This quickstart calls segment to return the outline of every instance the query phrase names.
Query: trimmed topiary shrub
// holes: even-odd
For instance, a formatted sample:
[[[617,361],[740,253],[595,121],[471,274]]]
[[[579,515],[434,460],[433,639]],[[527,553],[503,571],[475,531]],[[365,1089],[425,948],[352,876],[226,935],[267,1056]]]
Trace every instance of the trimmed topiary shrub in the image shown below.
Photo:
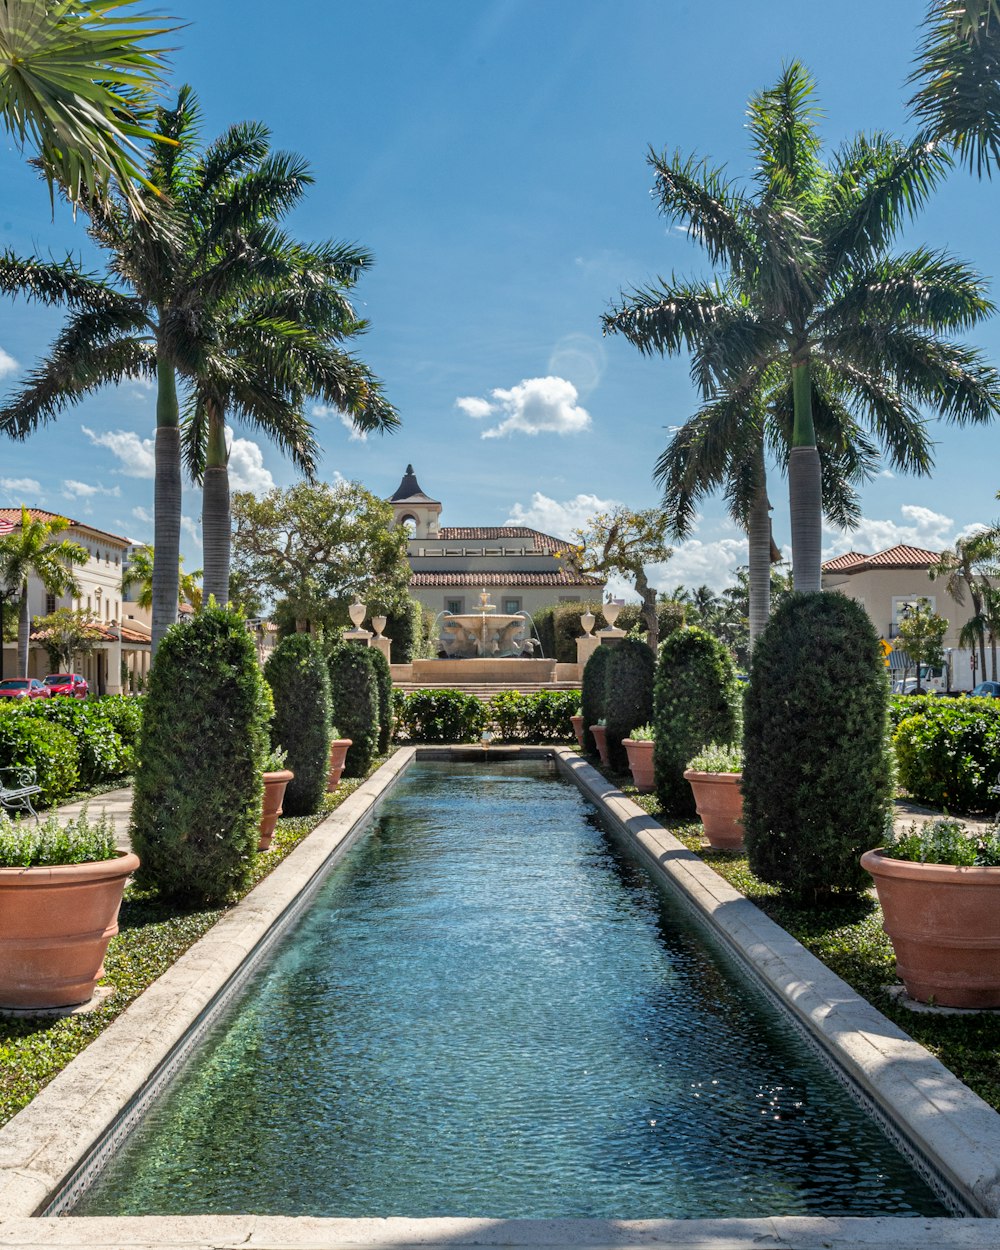
[[[597,754],[597,747],[589,727],[600,722],[605,716],[606,684],[606,667],[610,656],[611,646],[602,644],[598,646],[585,665],[581,683],[581,713],[583,717],[583,748],[586,754]]]
[[[414,742],[443,742],[456,743],[478,741],[488,722],[488,708],[476,697],[456,690],[436,689],[415,691],[404,694],[395,691],[396,739]]]
[[[364,776],[375,758],[379,734],[379,693],[375,669],[367,654],[371,648],[350,642],[340,642],[332,648],[327,656],[333,719],[342,737],[353,740],[346,757],[344,776],[351,777]]]
[[[79,782],[79,753],[76,737],[62,725],[26,715],[18,715],[21,709],[9,709],[16,714],[0,715],[0,768],[22,767],[32,769],[42,792],[34,801],[37,806],[47,807],[59,804],[77,789]],[[13,780],[8,776],[4,779],[9,783]]]
[[[150,671],[139,743],[130,835],[132,845],[141,860],[140,879],[157,889],[161,895],[192,903],[220,903],[247,883],[260,832],[263,766],[267,753],[271,700],[244,617],[237,611],[210,605],[190,621],[171,628],[160,644]]]
[[[622,743],[632,730],[651,721],[653,709],[654,657],[645,641],[625,639],[611,648],[605,674],[605,705],[606,739],[611,768],[619,772],[625,772],[628,766],[626,753]]]
[[[654,762],[657,795],[665,811],[676,816],[693,817],[697,811],[690,786],[683,776],[688,760],[709,742],[727,744],[738,740],[740,729],[740,691],[732,658],[720,641],[699,627],[680,629],[668,636],[659,648],[654,689],[654,711],[655,739]]]
[[[409,598],[394,608],[385,612],[387,622],[383,633],[391,642],[390,657],[391,663],[410,663],[422,654],[424,639],[423,608],[420,601]]]
[[[882,845],[892,820],[893,780],[887,733],[889,683],[875,630],[863,606],[836,592],[800,593],[778,607],[754,648],[746,706],[743,778],[745,842],[752,871],[763,880],[801,897],[819,897],[835,891],[864,891],[871,881],[858,862],[864,851]]]
[[[379,755],[385,755],[389,750],[393,728],[393,686],[389,662],[379,648],[373,646],[368,649],[369,657],[374,669],[378,688],[379,702],[379,725],[377,751]]]
[[[1000,702],[976,698],[911,700],[901,695],[898,700],[924,705],[922,711],[902,718],[892,739],[900,784],[918,802],[953,812],[995,812],[1000,803],[995,789],[1000,778]]]
[[[285,766],[295,774],[286,787],[283,803],[284,814],[288,816],[309,815],[317,811],[325,793],[328,775],[332,723],[330,689],[326,660],[316,640],[310,634],[296,633],[282,640],[268,658],[263,671],[273,696],[274,714],[270,729],[270,743],[273,748],[282,747],[286,753]]]

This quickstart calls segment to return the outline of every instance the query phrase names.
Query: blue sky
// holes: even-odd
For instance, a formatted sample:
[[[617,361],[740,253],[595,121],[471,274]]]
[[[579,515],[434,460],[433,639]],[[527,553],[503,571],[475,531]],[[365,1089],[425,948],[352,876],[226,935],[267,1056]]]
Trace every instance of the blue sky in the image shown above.
[[[388,496],[411,461],[424,489],[444,503],[444,524],[528,523],[562,535],[602,504],[650,507],[658,500],[650,469],[670,434],[697,406],[686,360],[646,360],[622,340],[601,338],[600,317],[619,290],[661,274],[707,275],[708,264],[680,229],[666,227],[651,201],[646,148],[700,152],[741,177],[750,172],[744,111],[749,94],[773,82],[785,61],[800,58],[815,75],[831,148],[861,128],[907,133],[904,82],[917,41],[923,0],[839,0],[835,6],[776,0],[719,0],[713,5],[677,0],[409,0],[292,0],[280,8],[263,0],[179,0],[164,7],[186,23],[172,61],[173,85],[191,81],[204,106],[206,139],[234,121],[255,117],[271,125],[276,146],[298,151],[311,161],[317,183],[292,221],[301,237],[360,240],[378,259],[357,294],[372,325],[360,347],[402,415],[403,427],[392,436],[354,439],[335,414],[316,413],[326,479],[340,474]],[[36,503],[143,541],[151,538],[153,392],[137,383],[91,397],[26,443],[0,446],[0,504]],[[995,519],[997,431],[935,426],[937,468],[931,479],[877,478],[863,493],[864,522],[856,535],[827,534],[826,553],[884,548],[899,540],[940,549],[969,527]],[[957,170],[903,239],[955,252],[988,276],[998,301],[1000,188]],[[46,192],[7,139],[0,143],[0,239],[19,253],[80,253],[96,267],[81,225],[60,207],[53,222]],[[745,557],[745,544],[716,501],[656,581],[721,586]],[[61,320],[51,310],[0,304],[0,390],[45,351]],[[233,482],[250,490],[292,482],[295,474],[273,449],[234,431]],[[200,567],[200,493],[188,487],[183,544],[188,568]],[[775,473],[771,485],[776,540],[788,545],[786,483]],[[1000,319],[970,336],[994,360],[1000,359]]]

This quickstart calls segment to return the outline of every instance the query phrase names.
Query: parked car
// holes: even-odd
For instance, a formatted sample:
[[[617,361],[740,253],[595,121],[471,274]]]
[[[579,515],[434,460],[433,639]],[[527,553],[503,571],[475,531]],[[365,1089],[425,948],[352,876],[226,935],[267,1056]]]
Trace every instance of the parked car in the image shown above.
[[[976,685],[970,693],[970,697],[991,697],[1000,698],[1000,682],[990,681],[983,681]]]
[[[50,695],[64,695],[82,699],[87,697],[89,690],[88,682],[81,675],[72,673],[46,675],[43,680],[49,691]]]
[[[23,678],[0,680],[0,697],[16,699],[33,699],[50,697],[50,689],[37,679]]]

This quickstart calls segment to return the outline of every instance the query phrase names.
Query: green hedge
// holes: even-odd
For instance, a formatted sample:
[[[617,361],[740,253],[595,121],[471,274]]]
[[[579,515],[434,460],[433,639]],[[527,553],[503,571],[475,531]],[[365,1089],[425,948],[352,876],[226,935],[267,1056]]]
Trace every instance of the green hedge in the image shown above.
[[[332,719],[330,689],[326,660],[316,640],[310,634],[296,633],[283,639],[268,658],[263,671],[273,696],[274,714],[270,729],[270,746],[286,750],[286,766],[294,775],[287,785],[283,802],[284,813],[288,816],[310,815],[317,811],[325,793],[328,778]]]
[[[398,741],[459,743],[478,741],[489,722],[486,706],[476,697],[456,690],[436,689],[412,691],[406,694],[395,692],[395,710],[396,736]]]
[[[900,699],[894,700],[893,717],[898,724],[893,739],[900,785],[918,802],[953,812],[995,812],[1000,806],[1000,796],[993,790],[1000,782],[1000,700],[960,698]],[[904,702],[902,710],[895,705]]]
[[[541,609],[533,618],[546,658],[554,658],[561,663],[577,663],[576,639],[585,633],[579,619],[589,609],[596,618],[594,632],[607,625],[601,614],[601,600],[597,596],[593,601],[565,603]],[[672,601],[658,605],[659,642],[684,625],[684,607]],[[638,603],[629,603],[621,607],[615,626],[627,632],[637,629],[644,635],[647,629]]]
[[[379,735],[379,703],[378,680],[374,664],[369,655],[371,648],[350,642],[341,642],[332,647],[327,657],[334,722],[342,737],[351,739],[352,744],[347,753],[344,773],[348,778],[365,775],[376,755]]]
[[[487,713],[490,727],[501,741],[541,742],[574,740],[574,735],[570,717],[579,712],[580,696],[578,691],[541,690],[537,692],[527,693],[515,691],[505,691],[494,696],[487,704]]]
[[[605,674],[605,704],[606,738],[610,767],[623,773],[628,767],[627,755],[622,743],[634,729],[648,724],[652,720],[654,674],[655,662],[653,654],[645,641],[626,638],[611,648]]]
[[[385,613],[387,622],[382,634],[391,640],[390,659],[392,663],[411,663],[413,659],[421,656],[424,644],[424,621],[423,608],[420,601],[410,598],[403,603]]]
[[[166,897],[193,903],[223,902],[247,883],[259,838],[264,764],[268,749],[267,725],[272,711],[270,692],[262,674],[244,616],[233,610],[210,605],[188,622],[171,627],[160,644],[150,672],[139,745],[130,835],[133,847],[142,862],[139,877]]]
[[[612,646],[600,644],[588,660],[583,671],[581,686],[581,714],[583,718],[583,750],[589,754],[596,754],[598,750],[590,727],[605,719],[606,697],[606,669]]]
[[[696,809],[691,787],[683,776],[688,761],[708,743],[728,744],[739,740],[741,694],[732,659],[727,649],[716,638],[700,628],[692,627],[673,632],[660,644],[654,690],[654,714],[655,736],[654,763],[656,791],[665,811],[673,815],[694,817]]]
[[[134,749],[138,742],[142,724],[143,696],[111,695],[88,701],[87,706],[92,709],[98,708],[103,716],[107,718],[122,740],[124,747],[128,749]]]
[[[379,648],[372,646],[369,650],[369,657],[374,669],[378,689],[379,705],[379,721],[377,750],[379,755],[387,754],[391,742],[393,727],[393,685],[389,662]]]
[[[86,788],[123,776],[131,772],[134,766],[134,755],[132,747],[127,747],[115,727],[115,722],[104,706],[104,700],[84,701],[62,696],[23,704],[23,715],[58,724],[72,733],[78,747],[80,783]]]
[[[889,685],[877,634],[863,606],[837,593],[796,594],[777,608],[754,648],[746,704],[743,779],[745,837],[750,868],[757,877],[800,897],[817,898],[835,891],[860,892],[870,887],[870,878],[858,861],[865,850],[881,845],[891,821],[894,788],[887,734]]]
[[[23,767],[33,769],[36,781],[43,791],[37,799],[37,806],[53,806],[62,803],[79,787],[79,752],[76,739],[68,729],[56,723],[25,715],[0,715],[0,768]]]

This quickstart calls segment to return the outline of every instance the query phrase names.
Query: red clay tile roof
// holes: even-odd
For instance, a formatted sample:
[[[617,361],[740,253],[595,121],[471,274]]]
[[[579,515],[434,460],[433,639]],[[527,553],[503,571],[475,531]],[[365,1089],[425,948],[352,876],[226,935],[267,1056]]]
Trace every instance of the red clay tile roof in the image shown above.
[[[564,569],[547,572],[496,572],[478,571],[450,572],[418,572],[411,575],[410,586],[417,588],[452,587],[494,588],[523,586],[528,587],[603,586],[602,580],[593,577],[571,573]]]
[[[512,526],[502,527],[462,527],[446,526],[440,527],[437,537],[446,541],[483,540],[496,542],[516,538],[532,538],[536,552],[544,552],[564,551],[568,545],[566,541],[527,527]]]
[[[114,642],[118,640],[117,630],[113,629],[106,623],[95,621],[89,621],[85,623],[100,635],[98,641]],[[150,633],[144,633],[134,630],[124,624],[121,628],[121,638],[123,643],[136,643],[150,645]],[[36,630],[29,635],[30,641],[42,642],[46,639],[51,631],[47,630]]]
[[[70,518],[63,513],[58,513],[36,508],[28,508],[27,512],[32,519],[44,521],[48,523],[59,517],[68,521],[69,529],[80,528],[86,529],[105,538],[109,538],[124,545],[131,545],[132,540],[106,531],[87,522],[83,522]],[[14,522],[19,526],[21,519],[21,507],[14,508],[0,507],[0,517]]]
[[[869,557],[852,551],[823,564],[823,570],[829,572],[859,572],[875,568],[926,569],[940,560],[942,553],[903,544],[899,544]]]

